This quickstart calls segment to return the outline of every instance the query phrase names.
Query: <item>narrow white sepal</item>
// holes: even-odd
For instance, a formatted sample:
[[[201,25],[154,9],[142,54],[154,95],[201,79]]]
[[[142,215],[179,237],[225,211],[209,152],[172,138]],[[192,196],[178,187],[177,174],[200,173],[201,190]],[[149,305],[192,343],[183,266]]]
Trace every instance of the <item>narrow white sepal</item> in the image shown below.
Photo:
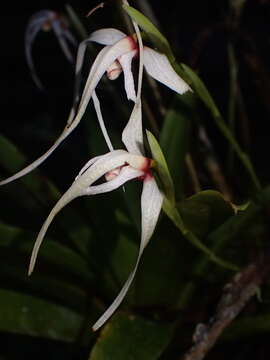
[[[123,286],[120,292],[111,305],[97,321],[92,327],[93,331],[99,330],[98,329],[102,326],[103,326],[106,321],[110,318],[119,306],[123,300],[126,295],[129,288],[135,276],[138,266],[142,253],[139,253],[137,260],[137,261],[133,270],[129,276],[127,280]]]
[[[140,155],[144,155],[143,144],[142,119],[142,115],[141,102],[139,99],[139,102],[135,104],[129,120],[127,124],[122,133],[122,140],[126,147],[128,151],[134,154]]]
[[[126,94],[128,99],[133,101],[134,103],[136,100],[136,96],[135,89],[134,80],[132,72],[132,60],[137,53],[137,49],[135,49],[119,57],[118,60],[122,68],[124,76],[124,83]]]
[[[35,242],[32,252],[28,271],[28,275],[29,275],[33,272],[37,257],[39,249],[41,245],[48,228],[57,214],[62,209],[70,202],[77,197],[83,194],[79,188],[71,187],[60,199],[53,208],[42,226],[40,231]]]
[[[60,46],[62,50],[69,62],[73,63],[74,62],[74,58],[68,46],[67,40],[66,33],[68,30],[63,30],[62,25],[59,20],[57,21],[52,21],[52,28],[54,31]],[[75,42],[75,37],[74,40]]]
[[[163,200],[163,194],[159,189],[155,180],[151,175],[147,175],[143,183],[143,189],[141,197],[141,205],[142,223],[141,246],[143,249],[147,245],[153,233],[156,226],[161,209]]]
[[[89,39],[90,40],[98,43],[104,45],[112,45],[114,44],[125,37],[126,37],[126,34],[117,29],[111,28],[106,28],[98,30],[90,34]]]
[[[110,306],[92,327],[94,331],[98,330],[112,315],[120,305],[127,293],[132,282],[134,278],[142,255],[145,247],[149,241],[153,233],[157,223],[160,211],[162,206],[163,196],[158,188],[154,178],[147,177],[144,181],[143,190],[141,199],[142,219],[142,228],[141,241],[138,255],[136,263],[133,269],[123,287],[118,295]]]
[[[168,59],[165,55],[158,52],[150,48],[145,46],[143,53],[143,60],[145,68],[148,74],[158,81],[162,83],[176,92],[182,94],[188,91],[192,91],[188,84],[175,72]]]

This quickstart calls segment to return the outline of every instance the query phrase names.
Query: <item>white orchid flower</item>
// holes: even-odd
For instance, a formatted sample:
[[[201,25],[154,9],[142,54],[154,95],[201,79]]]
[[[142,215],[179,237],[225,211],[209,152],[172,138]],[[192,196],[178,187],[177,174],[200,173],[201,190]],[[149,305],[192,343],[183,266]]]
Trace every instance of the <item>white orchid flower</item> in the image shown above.
[[[25,34],[25,45],[26,59],[31,72],[31,75],[36,85],[41,89],[43,89],[43,86],[36,72],[32,57],[32,47],[37,35],[40,30],[47,31],[51,29],[53,30],[57,39],[62,50],[69,62],[74,63],[74,58],[69,47],[69,43],[76,49],[78,45],[77,41],[70,31],[68,30],[67,25],[64,20],[62,16],[55,12],[50,10],[43,10],[34,14],[30,19],[27,26]]]
[[[123,134],[123,140],[128,150],[135,149],[135,153],[123,150],[114,150],[104,155],[93,158],[85,165],[71,186],[55,205],[43,225],[39,233],[34,246],[30,262],[29,271],[29,276],[34,268],[38,252],[41,244],[49,226],[58,212],[71,201],[77,197],[85,195],[92,195],[109,192],[120,187],[128,181],[137,178],[143,179],[143,186],[141,198],[141,239],[137,261],[132,271],[117,297],[111,305],[94,325],[92,329],[96,330],[102,326],[115,311],[121,303],[125,296],[133,280],[137,270],[138,265],[144,250],[152,235],[156,226],[162,205],[163,197],[151,172],[151,167],[153,163],[150,159],[142,155],[140,150],[141,146],[140,142],[136,142],[129,137],[131,133],[132,123],[140,123],[141,109],[140,105],[135,104],[134,110],[132,114],[131,121]],[[110,180],[100,185],[93,185],[96,180],[106,174]]]
[[[133,76],[131,68],[133,58],[138,55],[138,47],[137,43],[132,36],[128,36],[124,33],[114,28],[107,28],[98,30],[92,33],[90,37],[91,40],[103,45],[111,46],[123,38],[130,39],[130,48],[129,52],[118,57],[116,60],[107,71],[107,75],[110,80],[116,79],[123,70],[124,76],[124,83],[126,92],[128,99],[135,101],[136,96],[135,93]],[[175,71],[171,65],[166,55],[160,53],[144,45],[143,50],[143,61],[144,67],[147,73],[156,80],[162,83],[176,92],[182,94],[192,89],[189,86]]]

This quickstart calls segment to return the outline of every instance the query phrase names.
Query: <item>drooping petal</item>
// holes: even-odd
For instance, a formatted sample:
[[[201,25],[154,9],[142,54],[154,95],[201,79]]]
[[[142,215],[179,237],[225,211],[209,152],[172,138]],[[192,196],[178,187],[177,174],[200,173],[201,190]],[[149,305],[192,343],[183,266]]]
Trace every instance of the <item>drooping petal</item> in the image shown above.
[[[150,48],[145,46],[143,53],[143,60],[145,68],[148,74],[158,81],[162,83],[176,92],[182,94],[189,90],[192,91],[188,84],[175,72],[168,59],[165,55],[158,52]]]
[[[76,48],[78,47],[78,43],[77,39],[73,36],[72,32],[68,29],[64,29],[63,32],[64,35],[67,40]]]
[[[75,70],[75,80],[73,97],[73,101],[72,108],[69,115],[67,123],[67,125],[71,124],[71,123],[74,119],[80,99],[80,90],[82,79],[82,71],[83,63],[87,46],[91,41],[88,38],[83,41],[80,44],[78,48],[76,61]],[[97,56],[96,60],[101,60],[104,52],[106,51],[105,48],[101,50]],[[92,66],[90,70],[90,72],[91,72],[95,71],[95,67]]]
[[[95,331],[99,329],[113,314],[122,302],[127,293],[134,278],[137,270],[142,253],[141,251],[138,256],[136,263],[133,270],[130,274],[128,278],[118,295],[113,302],[109,307],[97,321],[92,327],[93,331]]]
[[[38,33],[42,28],[43,24],[52,16],[53,12],[49,10],[43,10],[33,15],[30,19],[27,25],[25,33],[25,50],[26,60],[30,70],[33,80],[38,88],[43,89],[43,86],[36,72],[32,57],[32,47]]]
[[[95,159],[94,163],[89,167],[85,166],[86,170],[78,175],[72,185],[54,206],[42,227],[35,242],[30,261],[29,269],[28,273],[31,274],[34,268],[39,249],[49,226],[58,212],[70,202],[74,199],[80,196],[91,194],[90,188],[93,183],[109,171],[117,167],[129,164],[136,169],[144,169],[148,162],[148,159],[143,157],[127,153],[125,150],[115,150]],[[129,176],[135,174],[131,170],[128,175],[120,178],[119,186],[121,187],[122,181],[126,182]],[[105,190],[109,188],[106,186]],[[118,183],[115,182],[111,184]],[[88,161],[87,165],[89,165]]]
[[[64,29],[63,26],[61,19],[58,17],[52,20],[52,27],[55,33],[57,39],[62,50],[69,62],[74,63],[74,57],[70,50],[68,46],[67,39],[67,38],[71,40],[71,43],[75,46],[77,46],[77,42],[71,33],[68,29]]]
[[[141,199],[142,224],[141,247],[144,249],[151,237],[153,233],[156,226],[161,209],[163,200],[163,195],[161,191],[160,191],[154,178],[151,174],[147,174],[143,184],[143,189]]]
[[[122,140],[126,147],[128,151],[134,154],[141,155],[145,154],[144,153],[143,143],[142,120],[142,116],[141,101],[137,102],[139,103],[135,103],[134,107],[129,120],[125,128],[122,133]]]
[[[100,155],[90,159],[83,167],[75,178],[76,181],[88,168],[98,160],[102,158],[103,158],[104,155]]]
[[[92,91],[97,85],[100,79],[107,69],[116,59],[122,55],[131,51],[136,47],[136,45],[133,39],[129,37],[126,37],[111,46],[107,46],[101,50],[102,52],[102,56],[98,55],[92,67],[88,77],[79,107],[84,111],[89,99],[92,95]],[[78,117],[80,113],[79,110]]]
[[[163,196],[158,188],[154,178],[149,174],[144,181],[143,190],[141,200],[142,222],[142,226],[141,241],[138,255],[136,263],[133,270],[130,274],[128,278],[117,297],[110,306],[105,312],[98,320],[93,326],[94,331],[98,330],[111,316],[119,306],[123,300],[134,278],[142,255],[145,247],[149,241],[155,229],[162,206]]]
[[[98,30],[90,34],[89,39],[90,40],[98,43],[104,45],[112,45],[119,41],[128,35],[126,35],[126,34],[117,29],[113,28],[106,28]]]
[[[122,68],[124,75],[124,84],[126,93],[129,100],[136,101],[136,96],[135,89],[134,80],[132,72],[132,60],[137,53],[137,49],[135,49],[119,57],[118,60]]]

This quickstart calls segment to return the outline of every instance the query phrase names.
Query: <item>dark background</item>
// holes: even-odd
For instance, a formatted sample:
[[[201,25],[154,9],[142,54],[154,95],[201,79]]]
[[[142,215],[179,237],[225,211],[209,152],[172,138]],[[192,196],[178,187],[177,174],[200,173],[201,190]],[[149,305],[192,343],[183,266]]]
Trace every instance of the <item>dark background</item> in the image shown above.
[[[223,0],[201,1],[196,0],[182,1],[160,1],[152,0],[152,5],[161,30],[167,37],[177,58],[198,70],[226,118],[227,112],[228,84],[228,69],[227,46],[229,40],[234,44],[239,64],[239,81],[241,90],[245,100],[245,106],[238,109],[238,117],[248,118],[248,130],[238,126],[236,131],[243,146],[250,154],[258,174],[266,185],[270,179],[269,162],[269,120],[270,104],[269,100],[270,26],[270,2],[266,0],[247,0],[239,25],[234,24],[228,2]],[[64,57],[52,33],[40,33],[33,47],[33,56],[38,73],[47,88],[44,92],[38,90],[32,80],[24,57],[24,31],[30,16],[38,10],[49,9],[62,12],[66,2],[45,1],[25,2],[7,2],[1,12],[1,88],[0,107],[1,111],[0,132],[11,140],[31,161],[48,148],[64,125],[70,108],[72,97],[73,71],[71,66]],[[0,359],[37,358],[43,359],[66,358],[86,358],[89,349],[75,349],[65,344],[0,333]],[[64,190],[89,155],[85,153],[85,159],[80,158],[82,152],[78,148],[84,127],[80,126],[61,146],[41,167],[56,183],[60,188]],[[69,1],[71,5],[83,19],[89,33],[99,27],[111,26],[111,19],[116,22],[114,14],[115,9],[113,1],[109,1],[103,10],[99,10],[90,18],[86,20],[85,15],[97,2],[89,1]],[[224,153],[225,142],[209,123],[208,128],[221,160]],[[67,178],[64,170],[58,171],[60,163],[68,167],[71,176]],[[242,179],[235,179],[232,173],[229,181],[239,187]],[[136,0],[130,4],[136,6]],[[4,204],[0,204],[3,211]]]

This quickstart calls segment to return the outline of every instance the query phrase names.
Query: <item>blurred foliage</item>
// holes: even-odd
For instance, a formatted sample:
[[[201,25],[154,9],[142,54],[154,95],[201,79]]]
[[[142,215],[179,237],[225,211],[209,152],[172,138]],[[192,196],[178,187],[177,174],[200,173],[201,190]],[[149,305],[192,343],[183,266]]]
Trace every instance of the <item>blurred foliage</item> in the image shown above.
[[[115,26],[125,31],[126,12],[137,21],[143,32],[145,42],[167,54],[175,70],[188,81],[193,91],[181,96],[145,79],[143,92],[144,118],[149,155],[155,159],[154,173],[166,196],[157,228],[145,252],[134,282],[121,308],[99,333],[93,333],[90,328],[118,293],[136,261],[140,229],[140,182],[135,181],[114,192],[76,200],[61,212],[50,229],[39,254],[37,268],[31,277],[27,278],[27,266],[34,241],[44,218],[88,159],[104,152],[106,148],[91,107],[84,118],[80,129],[40,168],[15,182],[0,188],[0,305],[0,336],[5,340],[0,349],[0,359],[19,359],[24,352],[28,358],[35,357],[34,344],[41,344],[40,348],[52,347],[46,358],[79,358],[92,360],[153,359],[178,360],[192,343],[192,335],[197,324],[211,317],[223,287],[236,271],[251,262],[269,247],[269,229],[270,171],[265,162],[269,148],[266,120],[269,116],[269,58],[267,38],[260,35],[269,32],[270,3],[266,1],[207,1],[202,4],[192,1],[184,4],[180,14],[172,5],[164,7],[164,2],[144,1],[148,6],[148,13],[141,15],[142,1],[134,1],[123,10],[120,1],[110,2],[86,19],[81,15],[88,12],[89,4],[79,7],[71,2],[66,15],[67,21],[80,38],[86,28],[88,33],[98,28]],[[57,87],[51,93],[39,95],[54,98],[54,91],[58,94],[46,111],[48,123],[37,121],[41,114],[32,116],[32,124],[25,114],[5,125],[0,136],[0,174],[3,179],[19,170],[42,152],[42,148],[52,141],[62,124],[54,121],[62,108],[61,119],[68,113],[67,105],[72,97],[72,86],[59,86],[57,75],[52,82]],[[269,283],[261,288],[262,300],[254,299],[220,338],[220,342],[207,359],[250,359],[249,354],[258,359],[269,359],[270,349],[266,339],[270,331]],[[131,108],[125,98],[121,78],[111,84],[105,79],[97,89],[103,104],[102,111],[114,145],[121,148],[121,133]],[[161,32],[149,20],[153,14],[160,23]],[[30,100],[29,113],[41,105]],[[93,61],[96,50],[91,48],[87,56]],[[64,60],[55,55],[58,66]],[[86,60],[84,75],[90,70]]]

